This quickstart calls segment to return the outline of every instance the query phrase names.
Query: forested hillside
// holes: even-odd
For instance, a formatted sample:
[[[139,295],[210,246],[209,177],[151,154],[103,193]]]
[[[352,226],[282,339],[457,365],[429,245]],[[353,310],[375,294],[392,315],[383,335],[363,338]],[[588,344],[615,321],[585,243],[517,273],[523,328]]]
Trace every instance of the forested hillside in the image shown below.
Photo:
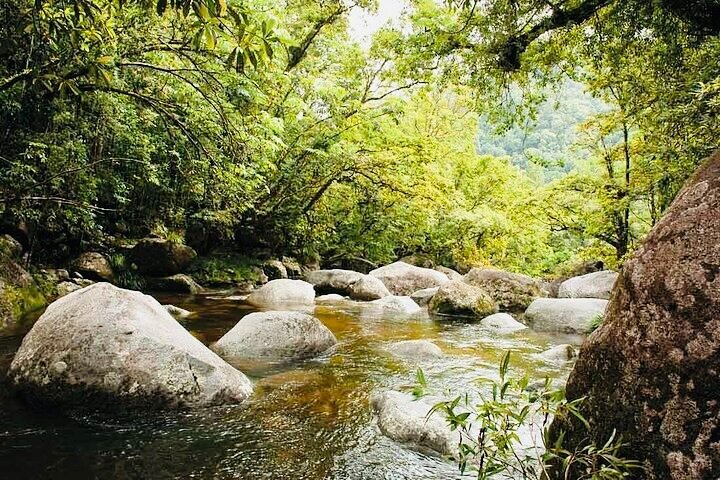
[[[493,33],[483,41],[472,40],[478,32],[491,32],[513,12],[498,3],[493,14],[480,19],[467,4],[451,8],[434,2],[415,2],[400,27],[380,29],[368,50],[347,35],[347,15],[351,8],[373,8],[372,3],[306,1],[159,5],[150,14],[144,4],[28,2],[5,0],[2,4],[2,144],[1,208],[6,230],[24,225],[31,254],[40,261],[62,261],[91,246],[109,246],[118,237],[179,236],[203,249],[258,247],[301,256],[360,257],[376,263],[418,252],[455,264],[488,264],[545,274],[577,256],[621,259],[656,220],[696,163],[714,147],[717,118],[717,40],[701,40],[670,14],[659,16],[649,8],[611,7],[594,19],[596,32],[565,28],[529,46],[520,65],[501,65],[494,49],[506,39]],[[669,49],[664,38],[629,34],[657,21],[660,35],[673,34]],[[488,132],[510,127],[501,145]],[[536,118],[540,122],[529,135],[522,132]],[[549,85],[561,80],[559,94]]]

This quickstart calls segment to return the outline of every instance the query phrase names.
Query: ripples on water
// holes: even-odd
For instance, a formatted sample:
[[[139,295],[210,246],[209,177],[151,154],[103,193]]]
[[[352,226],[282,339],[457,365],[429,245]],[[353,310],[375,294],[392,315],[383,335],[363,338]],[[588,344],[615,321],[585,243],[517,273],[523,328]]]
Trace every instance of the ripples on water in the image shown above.
[[[255,395],[243,406],[213,408],[196,411],[114,417],[103,415],[61,415],[29,409],[11,396],[5,385],[0,383],[0,478],[7,479],[290,479],[407,480],[459,478],[456,467],[440,458],[394,442],[379,434],[367,400],[373,391],[414,385],[416,366],[392,358],[384,349],[391,341],[424,338],[437,342],[447,357],[422,364],[431,391],[440,394],[474,388],[474,378],[496,375],[498,361],[506,350],[513,351],[513,369],[537,377],[566,375],[569,368],[547,365],[537,361],[534,354],[551,345],[575,340],[525,331],[502,335],[473,324],[457,322],[436,322],[426,316],[407,317],[348,302],[332,306],[317,306],[315,313],[336,335],[340,344],[323,357],[295,365],[254,371]],[[206,345],[218,339],[251,310],[237,302],[207,297],[188,298],[159,296],[161,300],[199,313],[183,324]],[[4,374],[22,338],[22,332],[0,338],[0,374]]]

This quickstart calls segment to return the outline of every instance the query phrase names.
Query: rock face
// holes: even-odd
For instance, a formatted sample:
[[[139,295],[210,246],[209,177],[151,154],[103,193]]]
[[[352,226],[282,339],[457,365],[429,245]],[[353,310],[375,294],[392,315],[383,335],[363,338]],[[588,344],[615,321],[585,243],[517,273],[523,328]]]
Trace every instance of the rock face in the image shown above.
[[[7,234],[2,234],[4,235],[0,235],[0,255],[6,256],[14,260],[18,260],[21,256],[23,251],[23,247],[21,243],[11,236]]]
[[[410,296],[418,305],[423,306],[427,305],[433,297],[438,293],[439,287],[433,287],[431,288],[423,289],[412,293]]]
[[[484,317],[498,311],[498,306],[488,294],[483,290],[479,288],[460,281],[451,281],[441,286],[436,294],[433,296],[428,305],[428,309],[432,314],[444,316],[473,317]]]
[[[130,259],[137,267],[140,273],[146,275],[160,277],[170,276],[180,273],[192,263],[196,256],[196,252],[191,248],[185,245],[168,241],[164,239],[148,238],[140,241],[136,245],[130,252]]]
[[[394,295],[409,295],[418,290],[439,286],[450,281],[445,274],[432,269],[419,267],[402,262],[395,262],[395,263],[373,270],[368,274],[381,280],[390,292]]]
[[[590,331],[594,321],[604,314],[608,301],[602,299],[584,298],[570,299],[540,298],[532,302],[525,313],[525,318],[536,331],[558,332],[584,334]]]
[[[38,309],[46,304],[46,300],[40,291],[32,276],[13,260],[0,253],[0,330],[16,324],[24,314]]]
[[[269,282],[250,294],[247,299],[247,302],[258,307],[266,307],[288,305],[297,305],[301,306],[314,304],[315,292],[313,286],[305,281],[285,279],[277,279]]]
[[[571,278],[566,280],[559,286],[558,297],[563,298],[594,298],[609,299],[618,274],[612,271],[600,271]]]
[[[229,360],[256,360],[287,361],[298,360],[312,357],[322,353],[337,343],[335,336],[322,322],[313,316],[297,312],[282,311],[252,313],[244,317],[212,347],[220,356]]]
[[[441,454],[451,454],[457,449],[459,437],[458,431],[451,431],[444,417],[436,411],[428,417],[432,405],[422,400],[415,401],[410,395],[395,391],[387,391],[372,396],[370,401],[373,408],[378,417],[378,425],[383,434],[396,441],[412,443],[435,451]]]
[[[408,296],[389,296],[370,302],[370,303],[381,308],[405,314],[412,314],[421,312],[423,309]]]
[[[528,328],[527,326],[519,322],[509,314],[505,313],[495,313],[482,319],[481,324],[487,327],[509,332],[514,331],[524,330]]]
[[[320,294],[328,294],[334,293],[350,297],[355,300],[368,301],[382,298],[391,295],[383,283],[378,279],[372,276],[349,270],[335,269],[314,271],[306,273],[306,280],[313,285],[316,291]]]
[[[443,351],[435,344],[428,340],[419,339],[417,340],[407,340],[396,342],[388,346],[388,350],[394,355],[401,358],[409,360],[422,360],[435,359],[443,357]]]
[[[716,152],[682,190],[665,215],[649,234],[643,245],[623,267],[603,324],[585,341],[567,386],[567,395],[570,400],[587,396],[580,409],[590,424],[590,437],[597,443],[605,442],[615,428],[628,446],[620,453],[643,462],[647,472],[643,478],[656,479],[694,480],[720,478],[720,267],[720,153]],[[553,425],[554,431],[567,430],[565,446],[571,448],[580,444],[588,432],[570,418],[569,423],[557,421]]]
[[[303,269],[299,262],[295,258],[283,256],[281,261],[286,270],[287,277],[291,279],[301,279],[303,275]]]
[[[29,400],[63,406],[84,406],[96,409],[112,409],[130,407],[193,407],[242,402],[252,393],[252,385],[243,374],[226,363],[178,324],[156,300],[140,293],[121,289],[106,283],[99,283],[72,293],[51,304],[24,339],[11,365],[8,375],[18,390]]]
[[[482,268],[473,268],[463,278],[466,283],[484,289],[495,301],[501,310],[515,312],[524,310],[533,300],[541,295],[540,288],[538,282],[532,278],[525,275],[493,269]]]
[[[71,265],[71,270],[78,272],[85,278],[96,281],[105,281],[112,282],[114,277],[113,270],[109,262],[105,256],[97,252],[85,252],[73,261]]]
[[[194,281],[194,279],[187,275],[183,274],[177,274],[172,276],[159,278],[146,278],[146,284],[147,288],[153,291],[168,292],[194,294],[201,292],[204,289]]]

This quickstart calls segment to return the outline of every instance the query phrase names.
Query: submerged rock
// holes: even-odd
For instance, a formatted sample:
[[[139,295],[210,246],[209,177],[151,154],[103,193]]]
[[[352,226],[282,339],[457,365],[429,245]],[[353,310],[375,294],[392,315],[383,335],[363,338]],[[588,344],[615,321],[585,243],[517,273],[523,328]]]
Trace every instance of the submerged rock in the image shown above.
[[[482,319],[480,323],[487,327],[509,332],[527,329],[528,327],[515,319],[512,315],[505,313],[495,313]]]
[[[544,360],[553,363],[562,363],[570,361],[577,357],[577,351],[572,345],[566,344],[562,344],[550,348],[537,355]]]
[[[182,319],[187,318],[192,315],[192,312],[176,306],[168,304],[163,306],[168,313],[177,319]]]
[[[196,252],[188,246],[163,239],[151,238],[140,240],[132,249],[129,255],[131,262],[136,265],[137,269],[141,274],[156,277],[160,277],[171,276],[180,273],[189,266],[196,257]]]
[[[405,314],[414,314],[422,311],[423,309],[408,296],[390,296],[370,302],[371,304],[382,308]]]
[[[106,283],[99,283],[72,293],[52,303],[26,336],[11,365],[8,375],[19,392],[32,401],[63,406],[81,406],[93,409],[115,409],[127,407],[157,407],[162,408],[193,407],[242,402],[252,393],[252,385],[243,374],[226,363],[188,332],[152,297],[137,292],[121,289]]]
[[[460,281],[451,281],[441,286],[438,291],[431,299],[428,306],[429,310],[432,314],[444,316],[474,317],[484,317],[490,314],[497,312],[498,308],[496,304],[493,300],[485,291],[481,289]]]
[[[376,300],[391,295],[383,283],[377,278],[364,274],[350,270],[336,269],[311,271],[306,274],[306,280],[313,285],[318,293],[334,293],[344,295],[356,300]]]
[[[439,286],[449,281],[448,277],[442,273],[432,269],[419,267],[405,263],[401,261],[370,271],[369,275],[380,279],[390,292],[395,295],[409,295],[419,290]]]
[[[433,287],[431,288],[423,289],[412,293],[410,296],[418,305],[423,306],[427,305],[431,300],[437,293],[440,287]]]
[[[501,310],[514,312],[524,310],[536,298],[541,296],[539,284],[536,280],[525,275],[500,270],[485,268],[473,268],[462,278],[466,283],[484,289],[495,301]]]
[[[664,216],[653,228],[642,245],[623,266],[603,323],[584,343],[567,385],[567,400],[586,397],[578,408],[591,427],[589,431],[573,417],[558,419],[552,426],[553,438],[564,432],[564,447],[572,450],[586,444],[588,438],[600,446],[614,433],[627,445],[619,451],[619,456],[640,461],[645,468],[644,479],[694,480],[720,478],[720,152],[716,152],[682,190]]]
[[[282,311],[252,313],[245,316],[227,333],[212,346],[213,350],[227,360],[254,360],[291,361],[309,358],[321,354],[337,343],[335,336],[322,322],[313,316],[298,312]]]
[[[441,349],[434,343],[428,340],[419,339],[417,340],[406,340],[393,343],[388,346],[388,350],[394,355],[404,359],[413,360],[424,360],[442,358],[444,355]]]
[[[603,299],[585,298],[564,298],[560,299],[548,298],[541,298],[532,302],[525,313],[525,317],[535,331],[574,333],[584,334],[588,333],[598,318],[603,317],[608,301]]]
[[[618,277],[618,273],[611,271],[599,271],[572,278],[566,280],[559,286],[558,293],[558,297],[563,298],[592,298],[609,299],[614,285]]]
[[[305,281],[285,279],[278,279],[271,281],[249,294],[246,301],[250,304],[259,307],[269,307],[281,305],[296,305],[301,306],[314,305],[315,293],[313,286]]]
[[[114,277],[113,269],[106,257],[100,253],[96,252],[86,252],[82,254],[71,263],[71,269],[81,274],[85,278],[96,281],[105,281],[112,282]]]
[[[383,434],[396,441],[406,442],[430,449],[438,453],[448,455],[456,451],[459,440],[459,433],[451,430],[442,414],[436,411],[429,415],[432,405],[423,400],[416,400],[410,395],[395,391],[386,391],[372,396],[370,401],[374,411],[378,417],[378,426]]]

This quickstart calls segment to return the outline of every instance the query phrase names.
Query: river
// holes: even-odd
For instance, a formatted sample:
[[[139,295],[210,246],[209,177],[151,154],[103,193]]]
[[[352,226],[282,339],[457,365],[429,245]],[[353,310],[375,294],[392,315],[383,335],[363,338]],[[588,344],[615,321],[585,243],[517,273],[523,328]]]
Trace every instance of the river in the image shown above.
[[[535,354],[554,344],[581,341],[577,338],[536,333],[529,330],[504,335],[472,323],[435,321],[425,314],[411,317],[382,311],[358,303],[346,302],[335,305],[315,307],[315,315],[336,334],[339,344],[322,357],[289,366],[242,366],[255,385],[254,395],[242,406],[212,408],[194,411],[135,414],[131,417],[71,412],[67,414],[32,409],[16,399],[4,383],[0,384],[0,478],[9,479],[307,479],[390,480],[451,479],[460,477],[455,465],[441,458],[388,439],[379,432],[368,401],[373,392],[385,389],[399,389],[414,385],[418,366],[424,371],[430,391],[437,394],[458,393],[475,388],[474,378],[496,375],[498,363],[505,351],[512,351],[512,369],[519,375],[526,372],[533,377],[566,377],[570,366],[543,363]],[[216,293],[192,297],[157,295],[158,300],[197,312],[182,324],[206,345],[218,339],[244,315],[253,311],[238,301]],[[423,338],[434,341],[445,352],[445,358],[414,365],[394,358],[384,350],[391,341]],[[4,374],[27,329],[0,335],[0,376]]]

